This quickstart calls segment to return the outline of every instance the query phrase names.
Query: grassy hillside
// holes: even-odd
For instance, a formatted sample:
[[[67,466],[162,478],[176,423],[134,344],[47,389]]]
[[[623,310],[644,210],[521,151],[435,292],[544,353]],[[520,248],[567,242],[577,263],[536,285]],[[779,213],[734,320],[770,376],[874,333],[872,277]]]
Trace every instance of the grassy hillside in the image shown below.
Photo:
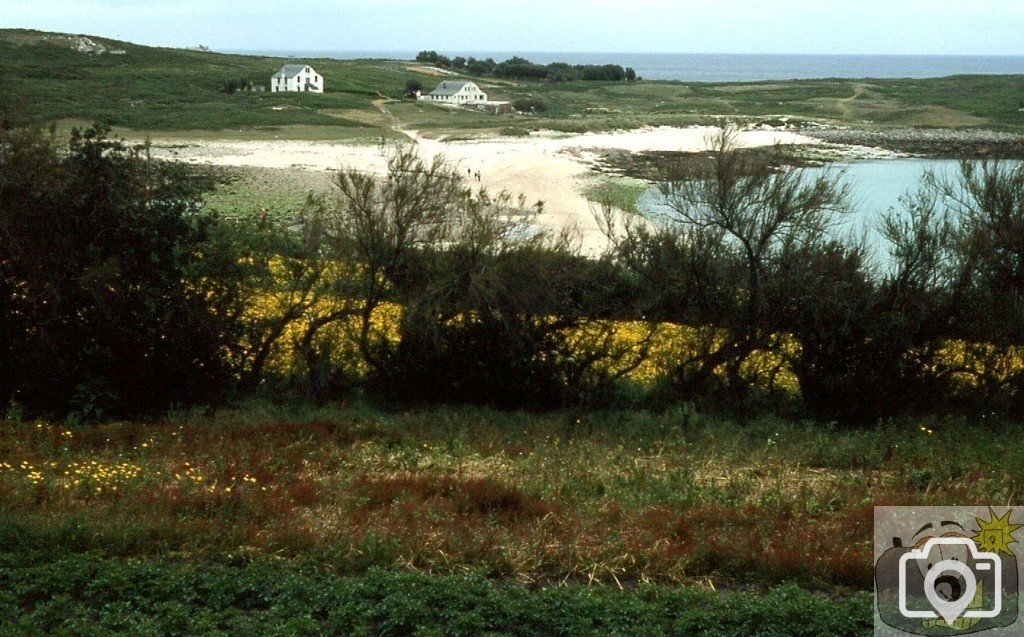
[[[1024,113],[1018,110],[1024,95],[1024,76],[960,76],[947,78],[916,80],[841,80],[835,79],[774,82],[710,84],[659,82],[632,84],[592,83],[540,84],[529,87],[529,91],[549,104],[547,116],[576,122],[582,127],[598,123],[674,124],[697,121],[706,116],[729,116],[759,118],[793,117],[801,119],[861,126],[977,127],[1024,130]]]
[[[32,117],[42,120],[80,119],[105,121],[124,128],[149,131],[212,130],[283,127],[300,125],[328,128],[378,129],[381,122],[366,119],[377,111],[372,103],[383,96],[398,97],[408,79],[425,76],[406,69],[401,62],[309,60],[327,79],[327,94],[223,93],[222,88],[230,78],[245,77],[269,85],[269,76],[288,60],[147,47],[97,38],[91,39],[110,48],[124,48],[126,55],[90,55],[77,52],[68,40],[25,31],[1,31],[0,36],[0,82],[27,107]]]
[[[435,70],[409,61],[307,59],[326,79],[325,95],[225,93],[220,90],[230,78],[245,77],[263,84],[287,59],[147,47],[92,37],[109,48],[123,48],[127,54],[94,56],[76,51],[67,37],[22,30],[0,30],[0,84],[38,120],[102,120],[127,130],[157,132],[203,131],[218,137],[254,137],[333,138],[374,137],[390,133],[393,125],[450,136],[481,130],[519,134],[534,128],[579,131],[651,125],[688,125],[719,116],[745,117],[770,121],[783,116],[862,126],[912,126],[1024,130],[1024,76],[967,76],[922,80],[824,80],[715,84],[668,82],[615,83],[601,82],[511,82],[488,79],[479,81],[495,99],[540,98],[548,108],[539,116],[493,116],[465,111],[453,111],[400,99],[407,80],[416,78],[429,88],[443,77]]]

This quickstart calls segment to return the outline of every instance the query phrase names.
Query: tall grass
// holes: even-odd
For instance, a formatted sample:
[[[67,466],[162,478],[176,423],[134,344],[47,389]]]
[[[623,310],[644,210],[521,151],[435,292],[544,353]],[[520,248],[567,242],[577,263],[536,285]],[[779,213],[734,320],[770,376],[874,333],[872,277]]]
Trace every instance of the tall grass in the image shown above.
[[[1024,447],[1007,424],[952,420],[891,422],[867,431],[833,431],[826,426],[761,418],[740,424],[682,409],[661,413],[627,412],[534,415],[465,408],[389,413],[363,405],[297,409],[258,404],[217,414],[185,414],[158,424],[119,423],[70,429],[51,423],[5,423],[0,431],[0,543],[7,551],[97,551],[107,556],[242,555],[314,558],[343,572],[359,573],[374,565],[454,574],[469,569],[523,581],[549,583],[712,582],[723,585],[795,581],[806,587],[863,589],[870,586],[872,504],[1010,504],[1024,495],[1017,477],[1024,466]]]

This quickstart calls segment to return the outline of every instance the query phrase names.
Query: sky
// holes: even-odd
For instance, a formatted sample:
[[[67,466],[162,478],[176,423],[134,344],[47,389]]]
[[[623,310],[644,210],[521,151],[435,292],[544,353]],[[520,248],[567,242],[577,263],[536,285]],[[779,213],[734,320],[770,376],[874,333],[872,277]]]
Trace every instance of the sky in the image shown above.
[[[160,46],[186,46],[203,44],[216,50],[315,51],[415,51],[431,48],[442,52],[505,51],[714,53],[1024,55],[1024,8],[1019,0],[715,0],[379,0],[223,0],[48,0],[39,4],[25,0],[0,0],[0,28],[25,28],[95,35]]]

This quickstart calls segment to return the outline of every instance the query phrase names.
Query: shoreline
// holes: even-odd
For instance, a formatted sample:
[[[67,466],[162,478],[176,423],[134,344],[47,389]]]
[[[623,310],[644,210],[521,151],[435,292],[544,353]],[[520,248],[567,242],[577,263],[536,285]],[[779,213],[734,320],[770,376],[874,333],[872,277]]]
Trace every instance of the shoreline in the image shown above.
[[[858,128],[838,127],[810,128],[800,132],[825,144],[874,148],[903,155],[934,159],[1024,159],[1024,134],[979,129],[975,130],[906,128]]]
[[[541,203],[542,213],[533,216],[537,229],[557,231],[569,229],[577,233],[582,251],[597,255],[608,246],[594,214],[595,206],[585,195],[587,181],[602,153],[611,150],[626,152],[700,151],[707,148],[707,137],[716,130],[711,127],[670,128],[662,127],[606,133],[571,134],[542,132],[525,137],[490,137],[471,140],[442,141],[422,137],[416,131],[400,130],[427,160],[441,155],[469,174],[481,173],[478,186],[493,193],[507,191],[514,196],[524,194],[528,208]],[[351,168],[382,175],[386,168],[387,147],[332,142],[234,141],[192,140],[162,140],[152,146],[153,157],[217,166],[295,169],[320,172]],[[739,133],[738,142],[741,147],[752,148],[780,143],[785,144],[816,145],[820,142],[794,131],[768,130],[744,130]]]
[[[340,141],[254,141],[163,139],[152,146],[154,157],[207,165],[238,168],[287,169],[322,174],[348,168],[384,175],[389,147],[411,143],[426,160],[441,155],[470,175],[480,174],[479,182],[469,181],[471,185],[494,193],[504,191],[525,197],[527,209],[538,206],[543,212],[531,216],[534,228],[551,231],[574,230],[585,253],[598,254],[608,246],[594,214],[596,205],[586,194],[593,186],[593,178],[630,177],[650,181],[651,167],[661,161],[706,150],[714,127],[651,127],[632,130],[570,134],[543,130],[524,137],[482,136],[472,139],[430,139],[413,130],[393,129],[408,139],[382,145]],[[824,126],[786,127],[751,126],[738,131],[738,145],[749,150],[781,143],[791,148],[786,164],[811,166],[839,162],[927,158],[1024,158],[1024,136],[990,131],[899,129],[862,129]]]

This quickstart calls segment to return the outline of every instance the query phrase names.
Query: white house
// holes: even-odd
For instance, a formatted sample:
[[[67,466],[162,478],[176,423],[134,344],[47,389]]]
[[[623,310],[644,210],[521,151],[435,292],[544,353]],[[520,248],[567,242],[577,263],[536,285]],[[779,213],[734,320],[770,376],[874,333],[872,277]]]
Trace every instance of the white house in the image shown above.
[[[419,100],[458,105],[473,105],[487,102],[488,97],[475,83],[471,82],[444,81],[434,90],[428,94],[420,96]]]
[[[286,91],[291,92],[305,92],[324,93],[324,78],[308,65],[300,64],[287,64],[271,77],[271,92],[278,92]]]

